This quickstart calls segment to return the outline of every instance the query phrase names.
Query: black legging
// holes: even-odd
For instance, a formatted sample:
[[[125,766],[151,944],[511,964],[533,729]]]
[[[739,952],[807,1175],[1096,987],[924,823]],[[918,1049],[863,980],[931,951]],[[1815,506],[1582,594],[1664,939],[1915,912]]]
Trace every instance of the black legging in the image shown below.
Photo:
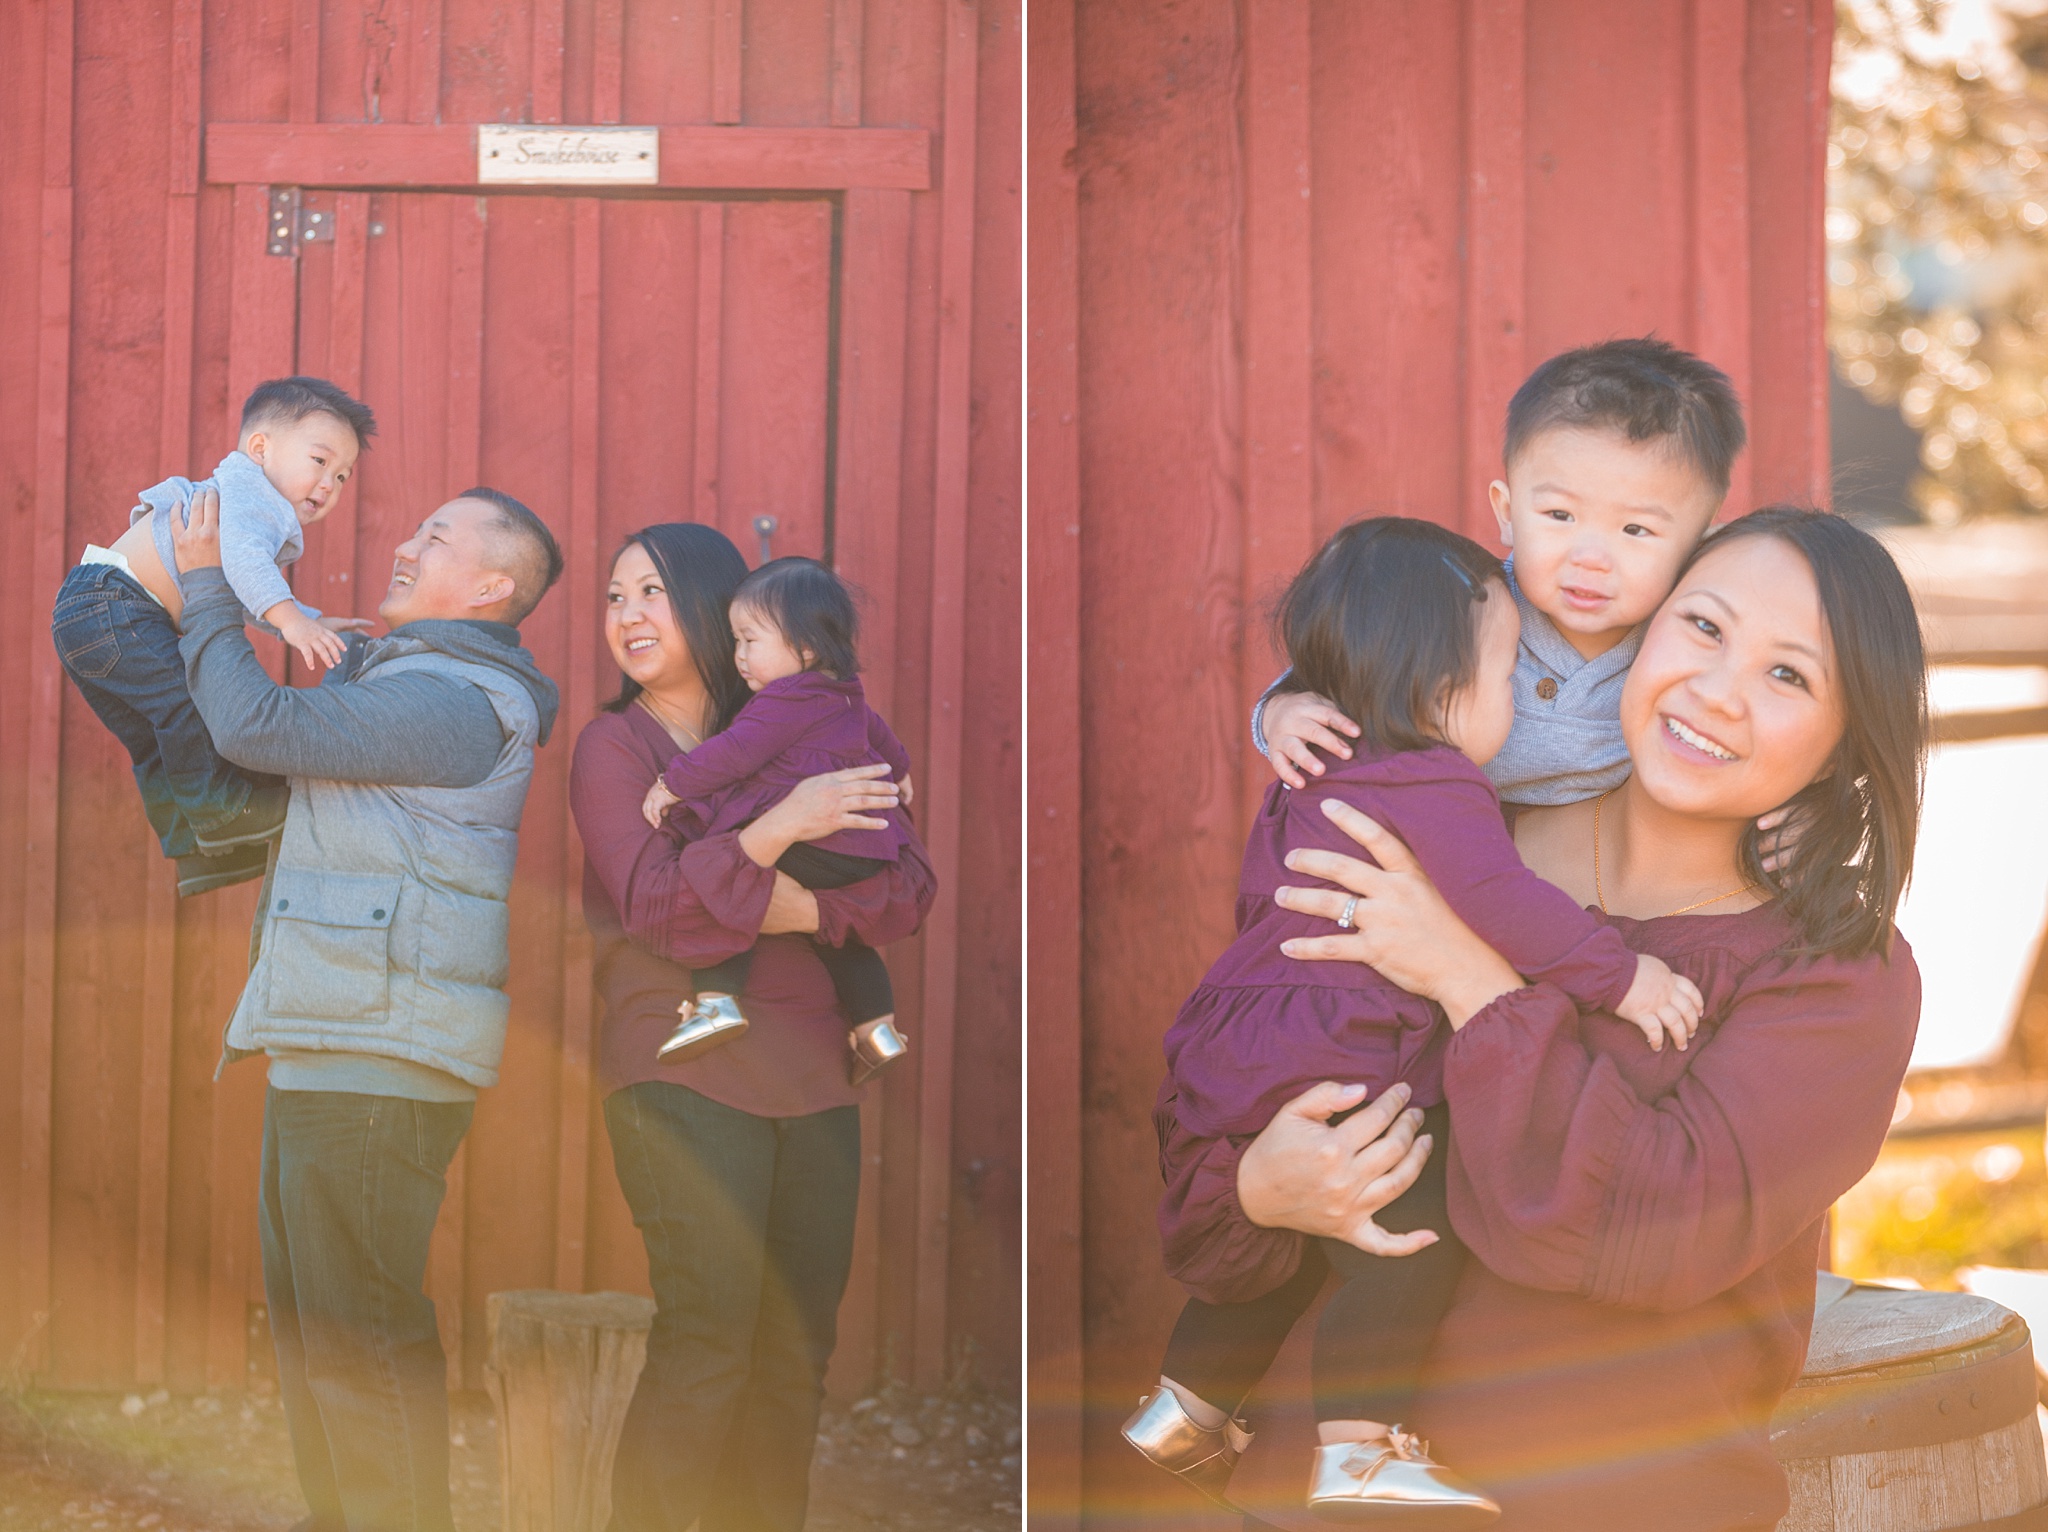
[[[763,1118],[715,1102],[680,1085],[646,1081],[615,1091],[603,1104],[619,1182],[646,1244],[657,1309],[642,1370],[624,1424],[613,1474],[613,1532],[743,1532],[800,1532],[805,1519],[809,1473],[825,1373],[836,1339],[836,1315],[850,1269],[859,1172],[860,1115],[852,1105],[794,1118]]]
[[[1414,1186],[1374,1216],[1391,1233],[1433,1228],[1440,1240],[1412,1257],[1375,1257],[1337,1240],[1319,1239],[1308,1244],[1297,1272],[1281,1287],[1252,1301],[1220,1305],[1189,1299],[1177,1321],[1162,1369],[1163,1374],[1233,1416],[1274,1360],[1295,1323],[1309,1307],[1332,1269],[1342,1280],[1318,1322],[1314,1354],[1316,1413],[1319,1420],[1356,1419],[1405,1424],[1434,1331],[1452,1300],[1466,1254],[1447,1221],[1445,1165],[1449,1128],[1447,1107],[1440,1104],[1425,1111],[1422,1132],[1434,1135],[1434,1148]]]

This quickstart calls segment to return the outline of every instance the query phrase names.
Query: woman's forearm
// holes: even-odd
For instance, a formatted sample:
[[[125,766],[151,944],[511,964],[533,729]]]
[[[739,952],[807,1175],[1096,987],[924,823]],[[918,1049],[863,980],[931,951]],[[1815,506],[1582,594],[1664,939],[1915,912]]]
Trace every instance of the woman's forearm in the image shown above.
[[[1525,986],[1523,977],[1490,947],[1476,939],[1468,961],[1454,965],[1443,975],[1432,998],[1439,1004],[1454,1031],[1461,1029],[1476,1015],[1502,997]]]
[[[751,861],[763,868],[771,868],[799,839],[789,831],[784,819],[772,809],[738,832],[738,845]]]

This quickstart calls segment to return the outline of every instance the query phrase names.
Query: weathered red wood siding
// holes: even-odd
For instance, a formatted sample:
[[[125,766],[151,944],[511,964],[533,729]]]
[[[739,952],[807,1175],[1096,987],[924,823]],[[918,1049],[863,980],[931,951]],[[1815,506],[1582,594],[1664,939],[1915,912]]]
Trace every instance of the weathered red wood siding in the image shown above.
[[[0,1057],[0,1351],[56,1386],[238,1387],[251,1364],[260,1066],[211,1080],[220,1030],[242,979],[252,888],[176,902],[116,743],[62,681],[46,632],[52,592],[87,540],[111,541],[138,489],[169,472],[205,472],[233,442],[234,409],[255,380],[299,369],[331,376],[370,400],[384,426],[341,510],[310,534],[297,585],[331,612],[372,604],[396,540],[445,495],[482,480],[522,496],[553,524],[571,558],[564,582],[527,624],[527,642],[564,690],[564,717],[535,774],[514,898],[513,1020],[502,1084],[486,1093],[453,1174],[430,1279],[459,1369],[476,1382],[484,1294],[521,1285],[645,1290],[643,1254],[618,1193],[588,1077],[594,1011],[565,770],[576,732],[617,682],[600,635],[603,571],[624,532],[666,518],[718,523],[754,558],[753,517],[776,515],[775,551],[830,555],[870,596],[869,687],[915,755],[921,820],[946,886],[926,935],[891,954],[916,1060],[872,1096],[860,1247],[834,1381],[854,1389],[884,1366],[935,1383],[964,1357],[997,1386],[1017,1378],[1019,1223],[1019,294],[1021,13],[1001,0],[402,0],[370,8],[331,0],[28,0],[0,7],[0,318]],[[626,194],[474,189],[469,124],[494,121],[655,123],[663,128],[663,188]],[[299,183],[336,233],[292,259],[265,253],[268,181]]]
[[[1162,1069],[1158,1041],[1177,1004],[1228,939],[1232,889],[1249,807],[1268,775],[1247,741],[1247,705],[1277,669],[1256,615],[1322,536],[1367,510],[1425,516],[1485,537],[1506,399],[1534,362],[1576,343],[1655,330],[1726,367],[1749,403],[1753,436],[1730,505],[1826,491],[1820,216],[1832,14],[1828,0],[1470,0],[1418,6],[1401,0],[1033,0],[1032,17],[1031,681],[1033,1506],[1048,1527],[1188,1516],[1195,1504],[1114,1440],[1114,1426],[1152,1376],[1179,1296],[1160,1274],[1152,1218],[1157,1183],[1149,1110]]]

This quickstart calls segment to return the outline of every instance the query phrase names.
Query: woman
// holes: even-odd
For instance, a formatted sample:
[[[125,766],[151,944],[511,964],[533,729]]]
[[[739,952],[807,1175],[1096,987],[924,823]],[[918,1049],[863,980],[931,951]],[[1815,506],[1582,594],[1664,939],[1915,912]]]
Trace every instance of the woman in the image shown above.
[[[607,596],[606,639],[625,680],[618,698],[577,740],[570,799],[586,854],[584,908],[604,1010],[598,1063],[617,1176],[646,1244],[658,1312],[623,1431],[613,1476],[614,1526],[622,1532],[801,1528],[824,1374],[850,1265],[859,1170],[858,1092],[848,1083],[847,1029],[808,934],[855,935],[876,948],[912,935],[932,902],[933,874],[913,833],[891,873],[838,891],[808,892],[773,866],[788,847],[845,829],[886,827],[873,813],[897,805],[898,789],[877,765],[810,778],[745,829],[688,843],[642,819],[641,801],[668,761],[726,726],[749,695],[735,670],[727,606],[747,566],[724,535],[698,524],[663,524],[634,533],[615,559]],[[692,990],[690,973],[758,942],[745,997],[749,1032],[686,1063],[657,1064],[656,1053]]]
[[[1920,1004],[1917,970],[1890,922],[1911,866],[1925,730],[1924,671],[1917,622],[1902,580],[1879,544],[1836,517],[1775,508],[1741,520],[1702,546],[1651,623],[1624,690],[1622,719],[1635,774],[1605,800],[1521,813],[1515,831],[1526,861],[1702,987],[1708,1015],[1690,1049],[1651,1052],[1634,1029],[1523,980],[1444,906],[1400,846],[1360,816],[1338,817],[1381,866],[1326,853],[1295,854],[1289,866],[1342,887],[1282,892],[1288,907],[1336,919],[1355,892],[1359,931],[1292,944],[1299,959],[1364,961],[1442,1007],[1455,1033],[1447,1053],[1451,1220],[1476,1256],[1438,1335],[1414,1428],[1503,1504],[1502,1529],[1770,1527],[1789,1503],[1767,1440],[1770,1412],[1798,1375],[1811,1325],[1822,1215],[1875,1161],[1909,1056]],[[1361,1162],[1359,1131],[1315,1122],[1350,1101],[1333,1086],[1312,1091],[1242,1151],[1226,1142],[1166,1141],[1168,1248],[1218,1252],[1175,1273],[1218,1299],[1244,1298],[1292,1273],[1306,1234],[1342,1234],[1363,1206],[1394,1196],[1415,1163]],[[1299,1467],[1266,1449],[1241,1463],[1231,1495],[1273,1517],[1299,1503]],[[1802,830],[1781,872],[1764,873],[1753,821],[1788,799],[1801,810]]]

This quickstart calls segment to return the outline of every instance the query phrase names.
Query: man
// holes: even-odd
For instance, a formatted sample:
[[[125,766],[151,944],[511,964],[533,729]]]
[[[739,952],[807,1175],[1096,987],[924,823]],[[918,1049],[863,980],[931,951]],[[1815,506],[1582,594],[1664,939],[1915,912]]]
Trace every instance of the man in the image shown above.
[[[478,1088],[495,1083],[507,1023],[508,897],[534,751],[555,720],[557,691],[519,642],[517,626],[561,573],[562,555],[544,523],[511,496],[479,487],[441,505],[399,549],[380,612],[389,636],[351,644],[317,689],[279,688],[259,666],[220,563],[216,498],[201,495],[175,541],[185,600],[182,651],[191,693],[221,755],[241,766],[289,778],[290,805],[261,902],[252,974],[226,1030],[223,1065],[259,1051],[269,1056],[259,1213],[264,1277],[285,1409],[312,1532],[450,1532],[445,1364],[423,1278],[448,1163],[468,1126]]]

